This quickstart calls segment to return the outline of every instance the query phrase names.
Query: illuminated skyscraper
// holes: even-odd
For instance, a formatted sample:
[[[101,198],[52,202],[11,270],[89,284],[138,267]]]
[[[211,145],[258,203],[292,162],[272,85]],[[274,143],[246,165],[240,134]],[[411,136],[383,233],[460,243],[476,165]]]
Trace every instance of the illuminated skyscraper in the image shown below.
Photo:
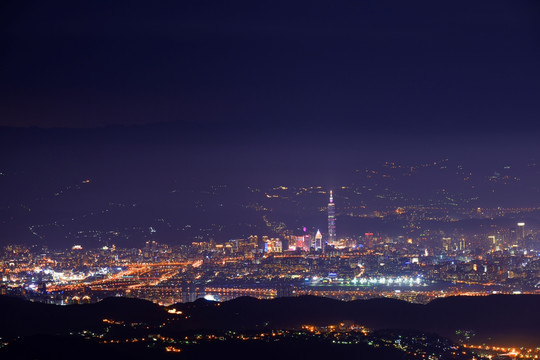
[[[333,200],[333,194],[331,190],[330,193],[330,198],[328,206],[328,241],[331,243],[335,241],[336,239],[336,229],[335,208],[335,204]]]
[[[517,224],[518,228],[517,237],[517,243],[519,246],[523,246],[525,241],[525,223],[523,222],[518,222]]]
[[[311,244],[311,239],[309,234],[305,234],[305,235],[296,237],[297,241],[296,242],[296,250],[298,250],[309,251]]]
[[[314,239],[314,244],[313,248],[316,250],[318,250],[322,249],[323,242],[322,241],[322,235],[320,231],[318,229]]]

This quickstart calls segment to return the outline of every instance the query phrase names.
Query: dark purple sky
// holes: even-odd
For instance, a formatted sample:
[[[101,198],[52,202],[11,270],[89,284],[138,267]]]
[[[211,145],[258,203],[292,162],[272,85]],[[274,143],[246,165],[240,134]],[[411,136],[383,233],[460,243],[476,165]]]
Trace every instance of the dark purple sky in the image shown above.
[[[263,124],[298,132],[317,124],[323,130],[330,127],[353,131],[441,131],[474,132],[540,131],[540,4],[536,1],[384,1],[373,1],[237,2],[173,1],[169,2],[127,1],[3,2],[0,6],[0,126],[77,127],[144,124],[163,122],[190,122],[200,125],[221,124],[245,133]]]

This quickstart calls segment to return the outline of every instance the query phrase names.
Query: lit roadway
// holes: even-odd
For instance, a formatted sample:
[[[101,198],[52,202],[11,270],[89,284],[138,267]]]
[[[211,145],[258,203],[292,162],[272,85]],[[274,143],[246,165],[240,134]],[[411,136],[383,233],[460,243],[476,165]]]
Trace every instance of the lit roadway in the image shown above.
[[[184,268],[190,265],[194,267],[198,267],[202,265],[202,261],[173,262],[142,263],[122,265],[126,270],[119,272],[106,279],[102,279],[89,282],[80,282],[72,284],[62,285],[52,285],[47,288],[48,291],[72,291],[81,290],[85,288],[89,288],[93,290],[106,290],[131,289],[148,286],[155,286],[171,278],[178,273],[178,267]],[[150,276],[153,272],[160,271],[159,276]]]

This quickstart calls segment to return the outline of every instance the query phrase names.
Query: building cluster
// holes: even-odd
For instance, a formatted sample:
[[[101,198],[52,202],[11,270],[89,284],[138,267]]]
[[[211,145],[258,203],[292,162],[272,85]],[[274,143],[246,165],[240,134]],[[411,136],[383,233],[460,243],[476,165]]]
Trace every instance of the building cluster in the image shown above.
[[[462,293],[487,294],[491,293],[536,292],[540,291],[540,237],[538,231],[520,221],[511,227],[490,227],[483,233],[467,234],[458,232],[426,231],[413,237],[406,233],[398,236],[370,232],[354,236],[338,236],[336,229],[336,207],[331,192],[328,207],[328,230],[324,235],[318,230],[311,234],[304,228],[300,234],[285,234],[281,236],[253,235],[218,243],[212,240],[194,242],[189,245],[170,246],[150,239],[142,248],[118,248],[113,245],[90,249],[77,245],[65,250],[56,250],[41,246],[12,245],[5,247],[0,255],[0,293],[17,295],[41,301],[56,303],[92,302],[108,296],[130,296],[143,298],[166,304],[181,301],[186,302],[201,297],[223,300],[245,295],[263,298],[312,294],[347,300],[384,296],[419,302],[425,302],[436,297]]]

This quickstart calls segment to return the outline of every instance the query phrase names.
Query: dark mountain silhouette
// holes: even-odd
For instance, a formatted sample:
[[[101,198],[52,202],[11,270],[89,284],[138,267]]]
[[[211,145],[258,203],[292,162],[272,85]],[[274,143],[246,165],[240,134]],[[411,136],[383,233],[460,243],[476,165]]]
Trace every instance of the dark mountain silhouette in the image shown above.
[[[418,330],[437,334],[456,340],[456,330],[468,330],[475,333],[475,341],[503,345],[519,346],[523,345],[540,347],[540,295],[494,295],[477,297],[451,297],[434,300],[426,305],[414,304],[392,299],[377,299],[346,302],[324,298],[308,296],[267,300],[259,300],[248,297],[242,297],[227,302],[217,303],[201,300],[191,303],[178,304],[165,308],[144,300],[128,298],[108,298],[96,304],[61,306],[41,304],[4,296],[0,298],[0,337],[29,336],[39,334],[66,334],[72,331],[104,328],[103,319],[132,323],[146,323],[153,332],[159,324],[166,323],[158,328],[162,335],[173,336],[194,331],[227,330],[294,329],[306,324],[319,325],[336,324],[345,321],[351,321],[374,330],[391,329]],[[172,308],[182,311],[182,315],[174,315],[166,312]]]
[[[57,360],[68,359],[90,360],[99,359],[132,359],[134,360],[171,358],[164,356],[163,352],[155,349],[149,349],[143,345],[131,344],[114,345],[108,344],[101,344],[81,338],[76,337],[45,335],[33,335],[16,341],[0,353],[1,359],[34,360],[40,360],[53,359]]]
[[[13,297],[0,296],[0,333],[2,337],[31,335],[38,334],[65,334],[71,331],[99,329],[103,327],[103,319],[113,319],[118,321],[156,323],[163,321],[167,314],[163,308],[148,301],[130,298],[108,298],[94,304],[62,306],[31,302]]]
[[[322,325],[335,324],[344,321],[353,321],[372,329],[409,329],[433,332],[456,340],[456,330],[473,330],[478,340],[494,344],[527,345],[540,346],[540,314],[537,310],[540,305],[540,295],[494,295],[474,297],[451,297],[434,300],[426,305],[414,304],[392,299],[375,299],[346,302],[325,298],[308,296],[292,298],[280,298],[273,300],[261,300],[245,297],[222,303],[218,306],[208,306],[208,302],[199,301],[191,304],[178,304],[173,306],[191,317],[183,322],[175,323],[171,328],[186,330],[191,329],[227,329],[296,328],[304,324]]]
[[[414,357],[398,350],[389,348],[374,348],[364,344],[358,344],[345,346],[317,341],[285,340],[275,343],[233,341],[227,342],[207,343],[203,345],[188,347],[180,353],[167,353],[159,349],[149,348],[141,344],[102,344],[80,338],[46,335],[34,335],[16,341],[6,349],[0,352],[1,359],[33,360],[38,359],[42,360],[51,359],[57,360],[68,359],[131,359],[135,360],[146,359],[206,359],[219,358],[243,360],[297,359],[306,356],[312,359],[340,359],[352,356],[359,359],[398,360],[413,359]]]

